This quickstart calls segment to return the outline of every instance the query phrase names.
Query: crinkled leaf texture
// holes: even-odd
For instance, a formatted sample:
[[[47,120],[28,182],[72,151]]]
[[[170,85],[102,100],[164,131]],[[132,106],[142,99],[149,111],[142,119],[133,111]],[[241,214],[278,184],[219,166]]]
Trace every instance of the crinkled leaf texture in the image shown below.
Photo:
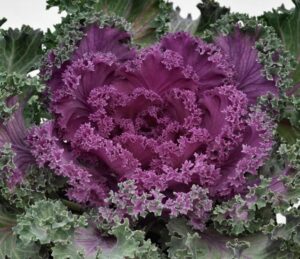
[[[298,245],[297,243],[295,247],[295,242],[288,243],[288,241],[292,239],[296,240],[298,225],[293,225],[294,221],[289,223],[288,227],[278,224],[273,233],[261,234],[263,233],[250,234],[245,237],[236,238],[220,234],[209,228],[207,231],[200,234],[196,233],[186,226],[186,222],[181,219],[173,219],[167,226],[171,234],[171,241],[170,239],[168,254],[170,258],[174,259],[185,258],[200,259],[204,258],[213,259],[230,259],[234,258],[247,259],[292,258],[298,258],[299,254]]]
[[[110,236],[104,236],[93,226],[86,228],[80,228],[75,231],[73,238],[72,243],[68,245],[57,245],[53,248],[52,257],[59,259],[70,258],[71,255],[75,259],[103,259],[107,258],[114,259],[121,259],[125,258],[132,259],[142,259],[161,258],[157,247],[152,244],[150,240],[145,240],[145,232],[138,230],[131,230],[129,227],[129,222],[125,221],[124,223],[117,223],[109,232]]]
[[[293,78],[297,84],[300,80],[300,67],[299,62],[300,50],[300,46],[299,42],[300,38],[298,32],[300,28],[299,22],[300,16],[300,4],[299,0],[292,0],[295,6],[292,10],[287,10],[283,5],[277,9],[273,9],[272,12],[265,12],[260,18],[264,20],[268,25],[274,27],[278,35],[281,39],[286,48],[290,51],[290,53],[294,55],[297,60],[297,65],[296,70],[293,74]]]
[[[259,182],[256,186],[249,188],[248,194],[242,197],[238,194],[232,199],[215,206],[212,216],[215,229],[221,233],[237,236],[243,234],[254,233],[258,232],[274,218],[274,212],[283,212],[289,208],[291,203],[292,204],[296,202],[299,196],[299,182],[296,180],[297,176],[292,170],[282,168],[278,163],[275,159],[270,161],[271,167],[268,167],[266,163],[262,170],[268,170],[267,174],[270,174],[270,178],[261,178]],[[274,170],[274,169],[277,165],[279,167]]]
[[[63,23],[45,46],[57,46],[47,51],[40,74],[46,85],[45,100],[53,119],[26,130],[23,115],[24,104],[16,105],[24,91],[19,81],[7,85],[0,97],[13,117],[0,124],[1,170],[10,190],[17,190],[32,165],[66,179],[67,185],[64,195],[88,208],[95,207],[101,231],[91,221],[86,228],[86,217],[73,214],[58,200],[39,200],[32,204],[18,217],[14,231],[20,240],[25,244],[39,243],[52,248],[52,257],[59,259],[69,258],[80,259],[165,258],[164,254],[147,237],[154,238],[171,259],[226,258],[258,259],[299,257],[299,216],[297,211],[290,211],[285,227],[270,220],[274,213],[286,208],[295,198],[299,185],[295,171],[299,159],[297,151],[298,142],[293,146],[280,145],[279,153],[287,156],[280,170],[272,175],[273,171],[264,166],[273,149],[273,134],[274,124],[268,114],[274,105],[256,106],[262,97],[276,103],[284,93],[279,87],[287,83],[287,66],[281,64],[282,46],[272,37],[265,37],[269,30],[253,21],[238,21],[225,13],[229,11],[212,1],[206,1],[201,5],[202,15],[198,23],[172,17],[180,28],[200,34],[218,18],[224,16],[213,28],[209,43],[186,32],[168,33],[152,46],[140,49],[132,44],[131,38],[147,46],[166,30],[169,8],[161,1],[48,0],[49,7],[55,5],[69,13]],[[24,27],[20,30],[1,31],[0,46],[0,71],[5,69],[2,82],[16,81],[33,69],[41,54],[41,32]],[[147,221],[156,218],[169,224],[160,232],[151,231]],[[122,19],[107,15],[113,12],[132,23],[132,34],[126,31],[127,25],[122,26]],[[12,48],[24,42],[27,48]],[[222,29],[216,28],[223,21],[228,21]],[[169,238],[159,235],[169,230]],[[3,251],[8,254],[6,241]],[[145,231],[131,229],[132,226]]]
[[[233,18],[214,1],[207,0],[198,6],[203,11],[199,20],[181,19],[174,13],[171,22],[171,30],[183,29],[201,35],[210,25],[212,31],[209,43],[186,32],[176,32],[165,35],[153,45],[141,49],[132,44],[131,40],[147,46],[166,31],[170,8],[163,1],[47,0],[49,6],[59,6],[61,11],[65,10],[69,13],[45,42],[46,47],[57,45],[47,51],[40,74],[46,86],[44,105],[48,106],[52,119],[26,130],[23,114],[27,86],[32,87],[32,82],[27,83],[25,75],[34,68],[41,55],[41,33],[27,27],[17,30],[0,31],[0,97],[4,113],[9,115],[0,123],[0,160],[1,178],[12,192],[25,185],[30,169],[38,167],[40,173],[47,169],[67,181],[66,189],[51,198],[63,195],[79,203],[88,211],[92,207],[97,213],[97,222],[92,222],[86,227],[86,217],[72,214],[60,200],[40,199],[48,197],[46,192],[21,207],[25,212],[17,217],[17,223],[5,215],[0,218],[5,226],[1,229],[5,238],[0,240],[0,255],[16,258],[36,258],[23,245],[39,249],[33,242],[52,249],[52,257],[56,259],[91,259],[108,258],[112,259],[165,258],[159,247],[172,259],[230,258],[253,259],[286,258],[299,258],[299,211],[293,209],[288,212],[286,225],[277,224],[270,218],[294,202],[300,185],[297,171],[299,164],[298,140],[294,145],[281,145],[277,153],[283,156],[278,172],[265,166],[272,150],[274,159],[274,124],[267,111],[279,113],[272,108],[278,102],[283,108],[284,85],[290,86],[288,65],[283,64],[281,56],[285,53],[268,29],[255,21],[238,15]],[[282,9],[283,13],[264,14],[270,25],[274,15],[277,21],[290,25],[298,19],[299,3],[295,0],[296,8],[291,12]],[[279,24],[277,30],[296,55],[298,47],[288,43],[289,35],[294,31]],[[160,231],[152,231],[157,221],[169,224]],[[127,23],[117,15],[126,18],[132,25],[132,31],[126,31]],[[293,94],[293,105],[297,107],[297,97]],[[297,115],[289,121],[298,124]],[[12,225],[17,235],[10,236]],[[215,26],[211,24],[222,16]],[[160,245],[151,244],[150,238]],[[148,219],[155,221],[149,226]],[[7,250],[14,244],[16,249]],[[267,100],[262,106],[256,105]]]
[[[18,216],[17,223],[16,227],[14,229],[15,233],[20,237],[24,244],[28,244],[32,242],[38,241],[42,244],[59,243],[66,244],[71,237],[75,228],[86,224],[84,216],[80,217],[69,212],[65,206],[59,201],[43,200],[39,200],[29,207],[24,214]]]
[[[25,244],[14,234],[12,229],[16,224],[16,215],[5,210],[1,204],[0,211],[0,258],[19,259],[36,259],[40,258],[39,255],[39,246],[35,244]]]
[[[139,187],[132,181],[126,181],[118,184],[118,192],[110,192],[110,196],[107,200],[109,206],[99,208],[100,219],[102,227],[106,226],[104,225],[113,226],[117,220],[117,222],[127,217],[134,219],[145,217],[152,212],[156,216],[162,216],[163,212],[169,214],[171,218],[175,218],[181,215],[186,215],[189,219],[188,223],[197,229],[201,230],[205,229],[205,223],[209,216],[209,214],[212,209],[212,200],[208,198],[208,191],[196,185],[192,186],[190,191],[185,193],[176,193],[174,198],[169,198],[158,190],[153,190],[149,193],[139,193]]]
[[[255,44],[259,37],[259,29],[257,29],[256,34],[254,33],[250,34],[244,33],[238,28],[231,34],[226,37],[220,36],[222,37],[217,38],[217,44],[225,51],[232,61],[236,71],[235,75],[238,86],[238,88],[247,94],[249,100],[253,105],[257,100],[257,96],[262,96],[268,92],[278,94],[280,89],[276,89],[275,85],[273,80],[267,80],[263,75],[263,65],[257,62],[258,56],[258,51],[254,48]]]

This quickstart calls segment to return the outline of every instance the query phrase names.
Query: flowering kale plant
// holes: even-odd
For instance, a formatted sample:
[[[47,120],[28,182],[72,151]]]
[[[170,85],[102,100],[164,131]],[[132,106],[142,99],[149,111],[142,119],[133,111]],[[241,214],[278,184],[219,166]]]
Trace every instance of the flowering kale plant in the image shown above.
[[[171,5],[161,0],[48,0],[48,8],[56,6],[67,14],[54,30],[44,33],[26,26],[19,29],[0,29],[0,108],[0,259],[19,259],[51,258],[60,259],[167,259],[253,259],[300,258],[300,213],[296,206],[300,193],[300,92],[300,44],[300,1],[294,0],[295,7],[288,11],[284,6],[258,17],[235,13],[211,0],[204,0],[198,6],[202,14],[198,20],[183,19]],[[277,220],[280,214],[285,215],[285,222]],[[35,77],[31,71],[39,70]]]

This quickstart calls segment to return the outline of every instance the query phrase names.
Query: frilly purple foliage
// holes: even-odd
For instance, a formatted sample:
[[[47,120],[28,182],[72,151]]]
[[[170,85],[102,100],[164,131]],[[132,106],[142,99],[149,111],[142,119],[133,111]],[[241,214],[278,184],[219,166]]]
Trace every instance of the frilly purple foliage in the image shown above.
[[[232,35],[218,37],[215,42],[209,44],[186,33],[176,33],[165,36],[158,44],[138,51],[128,44],[129,34],[112,27],[100,28],[95,24],[87,28],[86,34],[69,60],[65,62],[58,69],[53,63],[56,54],[51,52],[43,70],[52,75],[46,83],[49,96],[49,106],[54,119],[31,129],[26,138],[26,144],[39,167],[49,167],[58,175],[66,177],[70,186],[68,193],[69,199],[95,206],[103,206],[100,213],[107,215],[112,211],[106,210],[112,201],[118,205],[117,213],[121,218],[142,215],[146,211],[154,213],[159,210],[173,218],[184,214],[195,228],[201,230],[214,201],[231,199],[235,194],[243,194],[256,181],[248,174],[257,175],[257,170],[267,158],[272,147],[272,123],[263,111],[251,110],[250,106],[256,103],[257,98],[268,93],[277,95],[278,91],[274,81],[268,81],[261,73],[262,66],[257,62],[257,51],[253,48],[255,40],[237,30]],[[129,181],[133,184],[133,189],[123,193],[118,192],[119,186]],[[128,206],[133,207],[131,216],[127,210]],[[15,141],[12,135],[10,140]]]
[[[159,189],[153,189],[148,192],[141,192],[135,182],[131,180],[120,183],[118,186],[118,192],[111,191],[109,197],[106,201],[108,206],[99,207],[100,220],[104,225],[113,226],[116,221],[119,221],[125,218],[136,220],[141,217],[146,217],[148,213],[152,213],[157,216],[161,216],[166,213],[171,218],[175,218],[179,216],[187,216],[189,220],[188,223],[196,229],[201,230],[205,230],[205,223],[208,219],[212,208],[213,202],[207,197],[207,190],[205,190],[199,186],[193,185],[188,192],[174,192],[171,196],[162,194]],[[115,205],[112,210],[111,205]]]

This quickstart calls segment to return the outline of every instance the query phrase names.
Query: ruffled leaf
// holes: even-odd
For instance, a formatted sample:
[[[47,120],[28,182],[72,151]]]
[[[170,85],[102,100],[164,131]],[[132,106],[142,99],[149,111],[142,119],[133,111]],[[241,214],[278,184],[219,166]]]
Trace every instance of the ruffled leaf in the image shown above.
[[[13,206],[17,208],[25,209],[36,201],[39,200],[44,199],[50,195],[63,188],[65,184],[65,180],[57,177],[49,170],[45,169],[38,169],[33,165],[26,170],[26,174],[23,178],[21,182],[16,185],[12,188],[8,187],[6,181],[1,179],[0,184],[0,192],[3,198],[9,202]],[[7,169],[7,162],[5,166]]]
[[[26,102],[28,101],[29,106],[32,106],[32,100],[28,100],[32,94],[37,92],[38,90],[42,88],[41,84],[37,78],[33,76],[33,78],[28,76],[15,73],[10,74],[5,72],[6,73],[0,73],[0,121],[5,121],[6,123],[8,119],[12,117],[13,113],[17,111],[19,107],[23,113],[24,107]],[[39,116],[36,113],[35,116]],[[33,116],[33,114],[30,115]]]
[[[236,235],[253,233],[261,231],[268,224],[270,220],[275,220],[276,213],[280,213],[284,214],[289,211],[292,205],[297,203],[300,196],[300,185],[298,169],[299,167],[299,140],[293,145],[282,144],[278,149],[275,149],[271,157],[259,170],[260,178],[254,186],[250,187],[247,194],[243,196],[238,195],[230,200],[217,205],[214,209],[212,218],[215,227],[219,232],[237,236]]]
[[[72,153],[68,149],[64,144],[59,141],[55,132],[53,121],[45,123],[39,127],[32,128],[28,136],[27,140],[33,156],[35,157],[36,163],[40,168],[46,167],[54,171],[58,176],[67,177],[68,182],[72,188],[69,188],[67,193],[69,197],[83,203],[87,202],[98,205],[103,203],[103,200],[106,196],[107,189],[103,176],[95,174],[95,170],[92,170],[88,167],[79,164]]]
[[[258,39],[258,35],[252,34],[253,35],[244,33],[237,28],[234,32],[227,36],[221,36],[216,39],[216,44],[222,48],[225,53],[226,53],[233,64],[235,69],[235,80],[237,81],[237,85],[238,89],[246,93],[250,103],[255,104],[258,97],[265,95],[269,93],[276,95],[278,94],[278,89],[275,84],[275,81],[269,80],[263,76],[263,67],[258,61],[258,51],[254,48],[255,44]],[[257,29],[257,34],[259,34],[259,29]]]
[[[51,87],[62,83],[60,78],[70,63],[69,58],[73,61],[79,60],[93,54],[98,54],[105,53],[116,56],[117,60],[122,62],[135,57],[135,49],[130,46],[131,38],[129,33],[125,30],[123,25],[124,21],[119,19],[115,19],[98,13],[88,18],[82,14],[69,19],[66,23],[62,23],[56,31],[56,37],[54,42],[52,48],[44,58],[41,73],[44,79],[47,80],[51,77],[48,83]],[[98,15],[103,18],[99,20],[97,19]],[[51,33],[50,36],[54,37]]]
[[[227,40],[235,38],[237,35],[236,30],[241,31],[240,35],[244,37],[240,38],[247,44],[242,46],[249,48],[247,54],[252,53],[252,54],[256,53],[258,62],[254,63],[256,67],[260,64],[262,65],[260,71],[253,70],[254,73],[249,75],[245,73],[245,78],[252,79],[253,75],[267,82],[273,82],[281,93],[286,89],[293,85],[290,76],[290,74],[294,67],[294,59],[286,50],[282,43],[276,34],[274,29],[261,20],[259,20],[255,17],[249,17],[248,15],[236,13],[237,14],[226,14],[223,16],[213,24],[212,24],[210,29],[205,31],[203,37],[210,41],[214,39],[218,36],[223,36]],[[233,57],[237,58],[234,50],[231,54]],[[241,63],[248,60],[235,60],[242,64],[244,63]],[[246,69],[243,67],[237,67],[238,70]],[[253,43],[252,47],[247,46],[252,41]],[[231,48],[227,42],[228,50]],[[236,53],[244,54],[238,51]],[[238,65],[237,63],[233,63],[233,65]],[[230,55],[230,51],[226,53]],[[271,104],[273,108],[275,104]],[[251,66],[247,67],[251,69]]]
[[[72,236],[74,229],[78,227],[86,225],[85,217],[81,216],[76,216],[69,212],[65,206],[59,201],[41,200],[36,202],[27,209],[23,215],[19,215],[17,219],[17,224],[14,228],[14,232],[18,235],[24,244],[28,244],[32,242],[38,241],[42,244],[58,243],[65,244],[69,241]]]
[[[297,234],[298,225],[292,228],[293,222],[289,225],[293,230],[291,231],[283,225],[277,225],[277,231],[283,231],[289,238],[277,239],[275,233],[271,234],[265,233],[267,234],[258,233],[239,238],[235,238],[217,233],[213,229],[209,229],[201,234],[195,233],[185,225],[185,222],[179,219],[175,219],[167,225],[171,235],[171,239],[168,245],[170,247],[168,251],[170,258],[175,259],[183,258],[187,259],[191,258],[196,259],[214,258],[230,259],[234,258],[247,259],[251,258],[255,259],[286,258],[287,255],[290,258],[298,258],[299,254],[299,248],[295,244],[295,240],[297,240]],[[294,240],[287,245],[286,240]]]
[[[300,139],[296,139],[296,142],[295,142],[291,144],[282,143],[278,151],[282,156],[284,158],[288,161],[289,165],[290,166],[296,168],[298,171],[300,167],[300,155],[299,151],[300,143]]]
[[[29,243],[31,244],[25,244],[14,234],[12,229],[16,224],[16,215],[7,211],[1,206],[0,209],[0,258],[19,259],[40,259],[39,252],[39,246],[35,244]]]
[[[68,64],[70,59],[75,60],[79,58],[83,58],[82,54],[94,52],[111,52],[123,61],[127,58],[132,59],[135,55],[135,51],[131,46],[131,38],[129,33],[128,33],[130,25],[122,18],[114,16],[109,16],[100,11],[98,12],[94,10],[90,12],[86,12],[82,11],[75,14],[71,14],[66,16],[61,23],[56,25],[56,29],[53,33],[49,31],[46,33],[44,42],[49,51],[44,57],[41,72],[42,77],[46,81],[51,77],[60,77]],[[78,47],[80,47],[79,51],[77,51],[77,55],[73,56]],[[80,45],[81,40],[82,44]]]
[[[154,245],[149,240],[145,240],[145,235],[143,231],[137,230],[132,230],[129,228],[129,224],[127,220],[123,223],[118,223],[114,226],[113,226],[109,232],[109,236],[103,236],[95,227],[91,226],[87,229],[81,228],[76,230],[71,244],[63,246],[64,245],[58,245],[53,248],[52,256],[58,259],[70,258],[79,259],[104,259],[108,258],[113,259],[120,259],[124,258],[133,259],[150,259],[154,258],[157,259],[161,258],[158,248]]]
[[[300,81],[300,66],[299,62],[300,52],[300,43],[299,45],[300,39],[299,33],[300,27],[299,23],[300,15],[300,5],[298,0],[292,0],[295,6],[292,10],[287,10],[283,5],[277,9],[274,9],[270,12],[265,12],[260,18],[264,20],[268,25],[274,27],[278,35],[281,39],[286,48],[290,51],[290,53],[294,55],[298,63],[295,72],[293,72],[293,77],[296,83]]]
[[[129,223],[125,219],[124,223],[120,223],[111,229],[110,234],[116,237],[116,244],[109,249],[102,249],[100,255],[100,259],[109,258],[116,259],[124,257],[127,258],[148,258],[146,259],[155,258],[160,258],[157,247],[152,244],[150,240],[145,240],[145,234],[143,231],[137,230],[134,231],[129,228]]]
[[[101,225],[104,228],[108,227],[125,218],[131,219],[131,221],[136,222],[142,218],[146,218],[147,215],[152,214],[156,216],[162,216],[171,218],[175,218],[179,216],[186,216],[188,219],[188,224],[199,230],[205,229],[205,224],[209,217],[209,214],[212,209],[212,201],[208,198],[207,191],[195,185],[192,186],[190,191],[186,193],[180,192],[174,192],[172,197],[169,198],[157,190],[152,190],[148,193],[139,194],[138,187],[133,181],[126,181],[118,185],[119,189],[117,192],[110,192],[110,196],[107,200],[107,207],[100,207],[99,210]]]
[[[258,186],[250,188],[249,192],[244,198],[238,195],[228,201],[222,203],[214,208],[212,219],[213,220],[215,229],[221,233],[236,236],[247,233],[254,233],[260,231],[263,227],[269,223],[270,219],[275,218],[275,214],[271,206],[277,207],[275,206],[280,204],[281,193],[272,192],[273,187],[269,180],[262,179]]]
[[[300,214],[299,209],[293,208],[292,208],[287,212],[285,213],[286,217],[286,224],[276,224],[272,222],[266,227],[266,231],[270,232],[271,234],[272,240],[276,241],[280,244],[279,247],[280,250],[293,257],[294,256],[299,256],[300,254]]]
[[[178,219],[174,219],[170,221],[167,225],[171,238],[169,243],[167,244],[169,247],[168,251],[168,255],[171,259],[188,258],[196,259],[197,258],[201,258],[200,255],[204,256],[205,254],[202,249],[200,241],[201,239],[198,233],[193,233],[193,231],[187,227],[185,221],[179,218]]]

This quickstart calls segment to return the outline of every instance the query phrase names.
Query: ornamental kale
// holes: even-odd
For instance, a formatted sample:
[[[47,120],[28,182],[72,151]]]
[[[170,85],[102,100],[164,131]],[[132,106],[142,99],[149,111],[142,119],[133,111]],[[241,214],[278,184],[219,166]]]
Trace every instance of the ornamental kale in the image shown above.
[[[280,26],[274,22],[287,15],[290,27],[300,11],[300,4],[296,1],[294,10],[281,9],[258,18],[234,13],[212,1],[204,1],[198,6],[202,12],[200,20],[181,19],[171,5],[160,0],[142,1],[131,0],[125,1],[80,0],[72,1],[48,0],[48,7],[57,6],[68,14],[53,32],[42,33],[23,26],[21,30],[0,30],[0,148],[1,213],[0,224],[11,230],[12,241],[26,247],[36,246],[36,252],[12,255],[8,250],[9,241],[0,245],[0,254],[9,258],[65,258],[212,258],[281,258],[286,255],[298,259],[300,248],[297,232],[299,213],[297,208],[291,208],[300,196],[299,167],[299,86],[296,61],[289,51],[298,58],[296,43],[288,30],[281,31]],[[287,215],[288,224],[282,225],[276,222],[276,213]],[[28,73],[39,68],[39,75],[32,77]],[[6,215],[12,215],[13,220],[5,220]],[[17,51],[11,51],[12,46],[17,46]],[[0,236],[6,232],[0,229]]]
[[[243,193],[255,182],[244,174],[256,175],[258,169],[266,159],[272,147],[272,124],[266,113],[262,111],[249,111],[250,105],[256,102],[257,98],[269,92],[276,96],[278,92],[274,81],[269,81],[262,76],[259,69],[261,65],[256,63],[257,51],[253,49],[254,40],[244,34],[237,28],[233,35],[217,37],[216,43],[208,44],[183,32],[167,35],[157,44],[138,51],[123,42],[130,39],[127,33],[112,27],[100,28],[96,23],[86,29],[85,35],[70,58],[58,68],[49,65],[56,54],[49,51],[46,70],[52,68],[49,78],[46,82],[49,95],[49,107],[54,116],[53,120],[31,129],[26,139],[32,154],[40,167],[49,166],[57,174],[67,177],[71,186],[68,192],[68,197],[76,201],[105,206],[105,200],[111,190],[117,190],[117,184],[127,180],[134,180],[138,191],[148,196],[153,190],[165,196],[163,201],[167,213],[183,214],[174,211],[183,208],[174,208],[180,199],[193,203],[193,198],[185,195],[191,191],[192,185],[208,189],[208,197],[213,201],[228,199],[239,193]],[[247,60],[240,71],[236,71],[242,57],[234,58],[230,46],[239,45],[243,46],[243,54]],[[206,218],[201,213],[195,217],[195,221]],[[156,199],[152,194],[147,200]]]

